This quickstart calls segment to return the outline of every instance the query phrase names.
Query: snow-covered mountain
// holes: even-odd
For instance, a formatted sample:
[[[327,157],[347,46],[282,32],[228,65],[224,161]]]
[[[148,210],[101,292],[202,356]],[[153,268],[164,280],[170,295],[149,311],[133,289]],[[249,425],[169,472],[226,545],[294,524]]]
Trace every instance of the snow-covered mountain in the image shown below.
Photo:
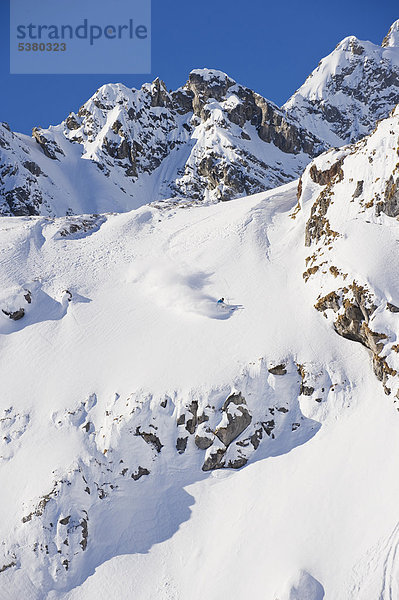
[[[170,93],[159,79],[134,91],[119,84],[104,86],[76,113],[54,128],[34,130],[33,138],[11,132],[4,123],[0,128],[2,216],[0,220],[0,540],[0,600],[153,600],[191,600],[256,597],[274,600],[393,600],[399,598],[399,477],[399,279],[396,261],[399,239],[399,105],[388,114],[397,92],[396,68],[399,28],[395,22],[381,47],[347,38],[304,85],[318,80],[326,102],[310,111],[296,94],[282,110],[217,70],[193,70],[185,87]],[[337,130],[339,119],[321,121],[327,105],[353,111],[364,102],[363,119]],[[348,145],[343,143],[375,128],[368,136]],[[370,93],[380,77],[380,96]]]
[[[399,108],[368,137],[340,150],[332,149],[313,160],[299,180],[256,195],[218,204],[155,203],[127,213],[76,217],[3,217],[0,232],[0,332],[2,396],[0,474],[2,480],[0,586],[3,600],[83,600],[96,598],[185,599],[256,596],[284,600],[361,600],[397,598],[399,590],[397,499],[399,495],[398,388],[399,283],[396,264],[399,206]],[[216,304],[223,294],[225,305]]]
[[[371,132],[378,120],[387,117],[389,113],[399,102],[399,19],[391,27],[381,46],[359,40],[353,36],[348,37],[339,43],[333,52],[321,61],[305,82],[286,103],[283,107],[289,116],[298,119],[302,126],[319,137],[330,146],[337,146],[356,141]]]
[[[47,130],[35,128],[33,132],[34,144],[28,137],[12,133],[4,123],[0,130],[1,215],[59,215],[85,212],[124,211],[152,201],[171,197],[213,201],[225,200],[271,188],[295,179],[313,156],[326,147],[318,138],[304,130],[296,120],[285,115],[277,106],[237,83],[220,71],[201,69],[192,72],[186,85],[175,92],[168,92],[159,78],[137,90],[131,90],[121,84],[109,84],[101,87],[77,114],[71,113],[63,123]]]
[[[187,84],[175,91],[168,91],[159,78],[136,91],[117,83],[104,85],[76,113],[71,113],[61,124],[47,129],[35,128],[31,137],[11,132],[6,124],[0,125],[0,215],[38,215],[57,216],[130,210],[152,201],[172,198],[203,202],[217,202],[263,191],[296,179],[310,160],[331,146],[339,146],[354,141],[371,132],[379,119],[386,117],[399,100],[399,54],[397,21],[391,27],[381,47],[352,37],[343,40],[329,56],[322,60],[303,85],[281,109],[253,91],[237,83],[226,74],[213,69],[197,69],[191,72]]]

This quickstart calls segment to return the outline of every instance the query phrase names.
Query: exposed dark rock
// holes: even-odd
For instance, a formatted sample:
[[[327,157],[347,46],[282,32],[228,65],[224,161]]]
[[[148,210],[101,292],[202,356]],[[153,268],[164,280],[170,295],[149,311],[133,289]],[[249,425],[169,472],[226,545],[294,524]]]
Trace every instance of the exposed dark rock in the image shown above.
[[[297,190],[297,200],[299,201],[301,197],[303,188],[302,176],[299,180]]]
[[[275,423],[274,419],[264,422],[262,422],[262,426],[265,432],[268,436],[271,436],[273,431],[275,427]]]
[[[34,510],[30,513],[22,518],[22,523],[26,523],[32,520],[33,517],[38,517],[42,516],[48,503],[49,503],[52,498],[56,497],[58,493],[57,488],[57,484],[55,484],[52,490],[47,494],[42,497]]]
[[[278,375],[281,376],[286,374],[287,373],[286,366],[285,364],[280,364],[273,367],[268,368],[268,372],[274,375]]]
[[[242,414],[240,415],[235,414],[234,417],[227,412],[228,425],[224,427],[220,427],[215,431],[215,435],[227,446],[243,432],[248,426],[251,422],[252,418],[248,411],[245,407],[241,406],[236,409]]]
[[[226,414],[228,425],[216,429],[215,434],[226,447],[244,431],[251,422],[252,418],[245,405],[247,403],[240,392],[239,393],[230,395],[225,401],[222,409]],[[234,416],[228,412],[228,408],[231,403],[235,404],[237,407]]]
[[[157,77],[153,82],[151,88],[151,106],[155,107],[159,107],[172,108],[173,104],[171,97],[168,93],[164,82]]]
[[[332,186],[334,181],[332,178],[317,198],[312,207],[310,216],[306,224],[305,231],[305,246],[309,246],[313,243],[320,241],[324,235],[328,241],[338,235],[338,233],[332,230],[326,215],[332,199]],[[327,173],[330,171],[324,172],[319,172],[316,168],[315,175],[323,180],[324,176],[323,173]],[[339,177],[339,170],[338,170],[334,177]],[[330,175],[325,175],[326,181]],[[317,265],[311,268],[317,269]]]
[[[259,447],[260,441],[262,440],[263,436],[263,429],[262,427],[258,429],[250,436],[250,441],[253,446],[255,450]]]
[[[13,312],[9,312],[3,309],[2,308],[2,312],[6,315],[11,319],[15,321],[19,320],[23,318],[25,314],[25,310],[22,308],[18,310]]]
[[[247,464],[248,460],[248,459],[243,456],[241,456],[233,460],[229,460],[228,464],[227,465],[228,468],[238,469],[241,468]]]
[[[87,547],[88,539],[88,519],[84,517],[80,523],[80,525],[82,529],[82,538],[80,542],[79,543],[82,548],[83,551],[85,551]]]
[[[392,43],[392,38],[395,32],[398,28],[397,22],[395,21],[391,26],[387,34],[384,38],[381,45],[383,47],[389,47]]]
[[[12,567],[16,566],[16,562],[15,561],[11,561],[10,563],[5,564],[0,567],[0,573],[1,573]]]
[[[188,440],[188,435],[187,437],[181,438],[177,438],[176,445],[176,449],[179,453],[180,454],[184,453],[186,449]]]
[[[137,471],[134,473],[132,473],[131,478],[132,478],[136,481],[140,479],[143,476],[149,475],[150,473],[151,472],[147,469],[140,466],[139,466]]]
[[[395,217],[399,216],[399,176],[395,181],[392,175],[391,175],[386,184],[384,194],[384,200],[377,203],[376,210],[377,216],[384,212],[387,216],[391,217]]]
[[[5,192],[4,197],[10,212],[14,216],[34,216],[40,214],[40,208],[42,201],[42,196],[40,190],[36,189],[33,192],[30,186],[30,182],[26,182],[26,187],[18,186]]]
[[[356,305],[348,304],[343,315],[340,315],[334,324],[335,331],[341,336],[351,340],[359,342],[377,354],[382,350],[383,346],[379,340],[386,339],[387,335],[374,332],[370,329],[365,321],[361,311]]]
[[[35,162],[31,161],[26,161],[22,163],[23,165],[32,175],[37,176],[41,175],[43,173],[39,166]]]
[[[58,146],[55,141],[47,139],[42,132],[43,131],[41,128],[35,127],[32,131],[32,136],[40,146],[47,157],[54,160],[58,160],[57,154],[64,155],[64,153]]]
[[[66,118],[65,123],[69,130],[74,130],[79,129],[80,125],[77,121],[74,115],[72,113]]]
[[[373,354],[373,369],[377,379],[383,383],[386,393],[390,393],[390,390],[387,392],[386,384],[388,380],[388,376],[393,376],[397,375],[397,371],[389,366],[385,357],[381,357],[376,354]]]
[[[352,198],[355,199],[362,195],[363,191],[364,181],[362,180],[360,181],[358,181],[354,192]]]
[[[226,95],[227,90],[235,84],[234,80],[230,79],[227,75],[218,76],[218,75],[206,78],[201,73],[191,72],[189,76],[189,80],[186,86],[193,94],[192,103],[192,109],[194,114],[206,119],[206,116],[202,110],[207,101],[212,98],[220,102]]]
[[[391,303],[387,302],[387,308],[390,312],[397,313],[399,312],[399,307],[398,307]]]
[[[364,54],[364,49],[362,45],[356,40],[351,40],[350,45],[350,47],[352,54],[361,56],[360,55]]]
[[[224,411],[226,411],[230,403],[233,403],[238,406],[242,404],[246,404],[246,402],[244,398],[240,392],[236,393],[234,393],[229,396],[224,403],[222,409]]]
[[[153,446],[158,453],[160,453],[163,446],[160,441],[158,437],[155,434],[151,433],[142,432],[141,433],[140,428],[139,425],[136,429],[135,435],[138,436],[142,437],[145,442]]]
[[[343,158],[341,158],[328,169],[320,172],[314,163],[309,170],[309,175],[314,182],[324,186],[332,182],[333,181],[338,182],[342,180],[344,175],[342,168]]]
[[[66,518],[60,519],[59,523],[63,525],[68,525],[69,521],[70,521],[71,515],[67,515],[69,516],[64,517]]]
[[[198,424],[202,424],[204,422],[209,421],[209,417],[204,413],[203,413],[197,417]]]
[[[213,453],[211,453],[205,461],[202,467],[202,471],[208,471],[216,469],[223,468],[225,464],[224,457],[226,449],[217,448]]]
[[[202,436],[196,435],[195,438],[195,443],[198,448],[202,450],[205,450],[211,446],[212,446],[213,442],[213,438]]]
[[[75,234],[79,232],[86,233],[97,230],[102,223],[105,217],[99,217],[99,215],[94,214],[86,218],[78,217],[67,217],[68,221],[64,227],[60,229],[58,233],[63,237],[67,237]]]
[[[311,396],[314,392],[314,388],[310,386],[301,385],[301,394],[307,396]]]
[[[192,415],[192,417],[186,420],[186,424],[185,427],[187,431],[191,434],[193,434],[194,433],[197,426],[197,422],[198,402],[193,400],[188,408],[190,412]]]
[[[340,308],[340,302],[338,294],[334,290],[325,296],[319,299],[315,305],[315,308],[319,311],[323,312],[328,309],[335,311],[333,312],[338,312]]]

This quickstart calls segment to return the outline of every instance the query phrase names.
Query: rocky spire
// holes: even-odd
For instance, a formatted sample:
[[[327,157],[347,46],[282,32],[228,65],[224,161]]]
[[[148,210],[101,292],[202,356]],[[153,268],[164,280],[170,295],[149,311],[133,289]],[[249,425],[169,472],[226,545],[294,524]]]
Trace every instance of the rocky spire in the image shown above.
[[[391,26],[389,30],[382,43],[383,48],[384,47],[399,47],[399,20],[398,18]]]

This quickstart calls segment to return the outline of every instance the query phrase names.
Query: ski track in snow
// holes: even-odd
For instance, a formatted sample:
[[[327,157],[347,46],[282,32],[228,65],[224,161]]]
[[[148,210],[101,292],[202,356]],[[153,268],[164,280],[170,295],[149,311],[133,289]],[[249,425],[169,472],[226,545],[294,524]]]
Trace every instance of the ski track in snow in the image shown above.
[[[398,562],[399,556],[399,523],[398,523],[390,536],[386,545],[386,556],[383,567],[383,584],[379,599],[380,600],[396,600],[399,596],[399,566]]]

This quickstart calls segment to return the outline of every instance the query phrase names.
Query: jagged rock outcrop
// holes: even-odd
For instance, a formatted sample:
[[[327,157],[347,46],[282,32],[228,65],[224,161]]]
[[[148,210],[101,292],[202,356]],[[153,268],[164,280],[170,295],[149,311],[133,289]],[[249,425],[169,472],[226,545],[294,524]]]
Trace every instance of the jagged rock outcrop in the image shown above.
[[[378,202],[376,208],[376,212],[378,216],[382,212],[391,217],[397,217],[399,214],[399,176],[395,177],[391,174],[386,184],[384,192],[383,200]]]

